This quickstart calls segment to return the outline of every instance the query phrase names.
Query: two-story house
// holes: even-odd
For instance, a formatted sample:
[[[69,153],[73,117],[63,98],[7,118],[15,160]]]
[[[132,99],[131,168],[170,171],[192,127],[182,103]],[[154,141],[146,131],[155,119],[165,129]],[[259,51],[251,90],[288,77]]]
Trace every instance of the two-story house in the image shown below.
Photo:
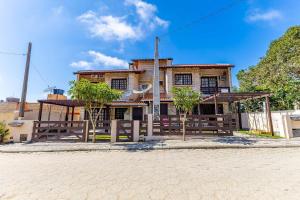
[[[84,78],[96,83],[99,82],[105,82],[111,86],[112,88],[124,91],[122,99],[114,102],[103,111],[101,118],[112,119],[128,119],[141,120],[144,115],[152,113],[153,91],[152,85],[153,77],[154,59],[133,59],[129,65],[129,69],[111,70],[84,70],[75,72],[77,79]],[[231,68],[234,66],[230,64],[173,64],[173,58],[164,58],[159,60],[160,76],[160,96],[161,102],[160,111],[161,115],[171,115],[176,114],[176,110],[172,102],[172,95],[171,91],[172,87],[190,86],[195,90],[201,92],[203,96],[207,96],[212,95],[218,92],[230,92],[231,88]],[[202,103],[194,107],[193,114],[215,114],[215,105],[208,103]],[[218,113],[227,113],[229,109],[228,103],[220,103],[218,106]]]

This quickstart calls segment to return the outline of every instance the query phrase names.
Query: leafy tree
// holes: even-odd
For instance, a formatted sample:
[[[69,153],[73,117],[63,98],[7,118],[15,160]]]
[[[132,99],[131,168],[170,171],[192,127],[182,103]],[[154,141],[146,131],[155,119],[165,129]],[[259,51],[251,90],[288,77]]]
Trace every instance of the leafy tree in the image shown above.
[[[185,136],[186,132],[185,127],[186,117],[187,113],[191,112],[194,106],[200,103],[201,99],[202,101],[201,93],[195,91],[190,87],[182,87],[176,88],[178,87],[173,87],[172,89],[173,97],[173,101],[176,108],[184,113],[184,116],[182,120],[183,126],[183,140],[185,140]]]
[[[271,93],[271,108],[274,110],[293,109],[294,105],[300,102],[300,26],[296,26],[288,29],[284,35],[271,43],[266,55],[260,61],[256,66],[252,66],[248,69],[239,71],[237,77],[240,83],[240,91],[245,92],[265,91]]]
[[[95,142],[95,136],[96,122],[101,113],[101,112],[105,105],[110,103],[115,100],[117,100],[121,98],[122,92],[118,91],[119,90],[112,89],[105,83],[92,83],[88,80],[84,79],[80,79],[79,81],[71,81],[70,83],[71,87],[69,91],[69,95],[70,94],[72,99],[76,99],[84,102],[84,105],[85,109],[88,113],[90,121],[92,125],[93,131],[93,142]],[[96,112],[97,113],[94,115],[92,114],[94,113]],[[97,112],[95,111],[99,108]]]
[[[4,139],[4,137],[8,135],[9,133],[9,129],[6,128],[6,124],[4,122],[0,122],[0,143],[2,143]]]

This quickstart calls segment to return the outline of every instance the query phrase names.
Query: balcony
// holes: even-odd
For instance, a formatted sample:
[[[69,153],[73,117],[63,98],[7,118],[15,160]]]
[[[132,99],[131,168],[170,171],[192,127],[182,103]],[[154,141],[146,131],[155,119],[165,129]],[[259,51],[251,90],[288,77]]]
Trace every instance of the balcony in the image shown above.
[[[226,93],[230,92],[230,87],[201,87],[200,89],[201,93],[205,95],[209,95],[217,93]]]

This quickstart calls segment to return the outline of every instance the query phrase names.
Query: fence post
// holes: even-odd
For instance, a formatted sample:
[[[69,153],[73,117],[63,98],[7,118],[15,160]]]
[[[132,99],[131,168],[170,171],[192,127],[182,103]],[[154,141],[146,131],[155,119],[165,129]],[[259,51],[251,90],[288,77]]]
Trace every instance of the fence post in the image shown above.
[[[152,114],[148,114],[147,116],[148,116],[147,124],[148,122],[147,127],[147,135],[148,137],[152,137],[153,135],[153,118]]]
[[[134,142],[138,142],[139,141],[139,137],[140,129],[139,131],[140,127],[140,121],[138,120],[134,120],[133,123],[133,140]]]
[[[117,141],[117,120],[111,120],[111,142],[114,143]]]

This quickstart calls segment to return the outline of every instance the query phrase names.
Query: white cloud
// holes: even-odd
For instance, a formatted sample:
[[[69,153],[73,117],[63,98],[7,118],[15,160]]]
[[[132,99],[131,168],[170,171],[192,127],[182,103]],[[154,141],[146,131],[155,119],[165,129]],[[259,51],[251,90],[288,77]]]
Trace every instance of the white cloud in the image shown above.
[[[57,7],[56,7],[52,9],[53,15],[58,16],[62,14],[64,9],[64,7],[63,6],[59,6]]]
[[[73,67],[78,68],[82,68],[88,70],[93,68],[94,67],[105,67],[103,68],[110,67],[120,67],[124,68],[128,67],[128,62],[125,60],[119,58],[106,55],[100,52],[98,52],[90,50],[90,51],[87,52],[88,54],[92,59],[92,61],[83,61],[83,60],[76,62],[72,62],[70,65]]]
[[[101,38],[107,41],[115,40],[119,41],[132,40],[139,40],[143,38],[148,32],[153,30],[159,26],[165,28],[169,27],[169,22],[161,18],[156,15],[157,11],[157,7],[155,5],[145,2],[141,0],[125,0],[125,6],[132,6],[135,8],[135,12],[133,16],[135,20],[130,21],[127,16],[118,17],[111,15],[99,15],[95,12],[91,11],[88,11],[84,13],[77,18],[80,22],[86,24],[90,33],[92,37],[96,37]]]
[[[282,13],[280,11],[272,9],[267,11],[262,11],[258,9],[254,9],[256,10],[251,11],[247,17],[246,16],[246,21],[250,22],[265,21],[272,21],[280,19],[284,18],[283,17]]]
[[[92,64],[91,62],[83,61],[78,61],[76,62],[72,62],[70,65],[75,68],[82,68],[87,70],[92,68]]]
[[[93,37],[100,37],[104,39],[105,40],[113,40],[115,39],[120,41],[128,39],[137,39],[141,37],[140,33],[139,28],[133,26],[127,23],[124,19],[125,18],[115,17],[110,15],[104,16],[98,16],[95,12],[91,11],[89,11],[78,17],[79,21],[88,25],[89,30]]]
[[[125,3],[125,5],[131,5],[135,6],[137,15],[139,16],[140,20],[146,24],[150,25],[153,27],[158,26],[156,25],[161,26],[166,28],[169,26],[169,22],[160,18],[156,15],[157,11],[157,7],[154,5],[141,0],[126,0]]]

